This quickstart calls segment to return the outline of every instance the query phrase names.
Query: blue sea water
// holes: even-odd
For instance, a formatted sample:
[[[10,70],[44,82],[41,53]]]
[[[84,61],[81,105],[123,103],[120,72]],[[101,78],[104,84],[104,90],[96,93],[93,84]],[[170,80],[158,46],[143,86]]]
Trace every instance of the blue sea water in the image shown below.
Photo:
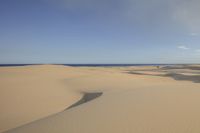
[[[82,67],[120,67],[135,66],[153,66],[162,65],[160,64],[61,64],[67,66]]]
[[[69,66],[78,67],[121,67],[136,66],[151,66],[166,65],[174,65],[172,64],[56,64],[59,65]],[[8,67],[16,66],[20,66],[35,65],[40,65],[38,64],[0,64],[0,67],[5,67],[10,66]]]
[[[10,66],[8,67],[13,66],[21,66],[32,65],[34,64],[0,64],[0,67],[7,67]]]

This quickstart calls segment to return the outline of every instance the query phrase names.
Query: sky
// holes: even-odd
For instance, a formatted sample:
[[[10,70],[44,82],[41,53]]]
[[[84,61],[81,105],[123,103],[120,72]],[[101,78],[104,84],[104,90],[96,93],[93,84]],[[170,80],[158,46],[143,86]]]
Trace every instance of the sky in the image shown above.
[[[52,63],[73,64],[79,63],[84,64],[92,63],[97,64],[105,64],[134,63],[138,64],[171,63],[200,63],[200,0],[0,0],[0,64]]]

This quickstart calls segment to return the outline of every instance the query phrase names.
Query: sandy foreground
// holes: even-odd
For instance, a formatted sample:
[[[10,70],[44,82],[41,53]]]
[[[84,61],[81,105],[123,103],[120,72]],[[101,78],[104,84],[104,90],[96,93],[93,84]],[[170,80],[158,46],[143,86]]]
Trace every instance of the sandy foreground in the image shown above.
[[[0,67],[0,132],[13,133],[200,133],[200,66],[162,67],[149,66],[143,67],[71,67],[59,65],[35,65],[31,66],[9,67]]]

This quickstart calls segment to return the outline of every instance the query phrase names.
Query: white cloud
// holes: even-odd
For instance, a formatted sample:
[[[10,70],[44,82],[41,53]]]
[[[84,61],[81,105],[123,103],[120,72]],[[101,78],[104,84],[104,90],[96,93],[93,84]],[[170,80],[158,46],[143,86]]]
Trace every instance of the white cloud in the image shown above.
[[[52,4],[56,5],[65,9],[72,12],[85,13],[89,14],[92,13],[96,16],[101,15],[104,17],[107,16],[112,19],[116,17],[117,21],[120,21],[125,20],[123,21],[138,22],[146,25],[155,24],[153,25],[162,24],[171,24],[171,22],[174,22],[183,28],[186,29],[191,36],[195,36],[200,33],[200,0],[42,0]],[[108,18],[103,18],[106,19]]]
[[[196,49],[195,51],[194,49],[193,55],[197,56],[199,59],[200,55],[200,49]]]
[[[195,51],[199,53],[200,53],[200,49],[196,49]]]
[[[184,28],[188,29],[189,32],[196,33],[193,35],[197,35],[195,34],[200,33],[200,14],[199,16],[200,10],[200,0],[176,0],[176,4],[174,6],[174,12],[175,20],[183,26],[184,26]]]
[[[178,48],[184,50],[188,50],[189,48],[183,45],[179,46],[178,47]]]
[[[197,33],[191,33],[188,35],[193,36],[199,36],[199,34]]]

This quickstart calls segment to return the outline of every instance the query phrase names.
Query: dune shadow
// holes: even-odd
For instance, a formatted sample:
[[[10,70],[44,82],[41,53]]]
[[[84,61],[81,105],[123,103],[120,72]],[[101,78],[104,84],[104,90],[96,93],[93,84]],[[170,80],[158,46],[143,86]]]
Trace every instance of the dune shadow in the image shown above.
[[[136,72],[130,71],[126,73],[130,74],[143,75],[155,76],[166,77],[170,77],[174,79],[175,80],[190,81],[194,82],[195,83],[200,83],[200,75],[187,75],[175,73],[160,74],[151,74]]]
[[[143,75],[156,76],[161,76],[163,75],[156,74],[152,74],[142,73],[133,71],[129,71],[125,73],[138,75]]]
[[[175,66],[167,66],[160,68],[164,70],[177,69],[185,69],[196,70],[200,70],[200,66],[196,66],[186,65],[179,65]]]
[[[167,73],[169,74],[165,74],[164,76],[169,77],[171,77],[176,80],[182,80],[191,81],[195,83],[200,83],[200,75],[186,75],[174,73]]]
[[[84,93],[83,97],[78,101],[67,108],[66,110],[70,109],[77,106],[85,103],[95,99],[99,97],[104,93],[100,92],[86,93],[88,92]]]

